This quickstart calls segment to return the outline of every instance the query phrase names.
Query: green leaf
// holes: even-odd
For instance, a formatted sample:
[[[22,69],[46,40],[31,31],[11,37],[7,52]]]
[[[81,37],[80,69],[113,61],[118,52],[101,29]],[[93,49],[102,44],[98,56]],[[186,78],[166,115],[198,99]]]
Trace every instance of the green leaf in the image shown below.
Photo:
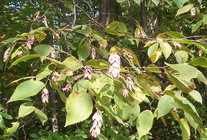
[[[174,92],[170,91],[166,91],[165,94],[169,95],[174,98],[175,101],[179,108],[181,108],[184,112],[185,113],[189,114],[192,118],[196,125],[197,124],[202,126],[202,122],[201,119],[196,111],[195,107],[184,97],[179,95],[180,94],[175,94]]]
[[[25,102],[27,103],[23,103],[19,108],[18,118],[19,117],[24,117],[28,115],[34,111],[35,109],[35,108],[31,102]]]
[[[172,51],[172,47],[166,42],[160,42],[160,46],[161,50],[163,53],[166,59],[169,57]]]
[[[188,12],[193,6],[193,4],[189,4],[185,5],[185,6],[178,9],[177,12],[176,16],[177,16],[184,13]]]
[[[73,87],[73,92],[79,91],[86,92],[88,88],[89,84],[89,81],[87,80],[83,80],[76,82]]]
[[[160,2],[160,0],[152,0],[153,4],[154,3],[157,7]]]
[[[141,0],[135,0],[133,1],[139,5],[141,2]]]
[[[148,133],[152,127],[153,123],[153,119],[154,119],[153,113],[149,110],[144,110],[146,111],[141,112],[138,117],[137,119],[137,123],[136,125],[139,136],[139,138],[140,138]]]
[[[86,120],[91,114],[92,113],[93,105],[91,97],[88,93],[81,92],[79,93],[71,93],[69,97],[66,102],[66,113],[67,111],[65,127],[69,125],[71,125],[79,122],[82,121]]]
[[[166,34],[173,38],[179,39],[180,38],[184,38],[185,36],[181,33],[172,31],[168,31],[167,33],[166,31]]]
[[[64,60],[63,63],[69,70],[74,71],[78,70],[79,69],[83,68],[83,65],[81,61],[76,59],[76,58],[72,56],[73,57],[69,57]]]
[[[185,63],[188,59],[188,54],[184,51],[178,51],[175,53],[176,61],[179,63]]]
[[[154,64],[151,64],[149,65],[144,69],[148,72],[161,73],[163,72],[158,68],[158,66]]]
[[[196,66],[200,66],[206,68],[207,68],[207,58],[205,57],[197,57],[199,58],[195,58],[189,62],[191,63],[189,64]]]
[[[27,60],[39,57],[41,56],[37,54],[33,54],[31,55],[27,55],[20,58],[16,60],[11,64],[9,68],[13,67],[13,66],[18,64],[18,63],[27,61]]]
[[[159,118],[166,115],[167,114],[173,109],[175,103],[172,97],[168,95],[163,95],[165,96],[161,96],[163,97],[159,100],[158,105],[158,109],[157,107],[158,111],[158,115],[157,118]]]
[[[187,121],[186,120],[182,118],[181,120],[180,118],[180,127],[182,131],[182,138],[183,140],[187,140],[190,139],[190,128]]]
[[[13,119],[12,116],[6,113],[2,112],[0,112],[0,116],[1,116],[5,119],[12,120]]]
[[[7,127],[5,126],[3,117],[0,115],[0,128],[2,129]]]
[[[49,45],[45,44],[40,44],[42,45],[38,45],[34,47],[35,52],[40,55],[44,56],[48,56],[50,53],[52,49],[53,48]]]
[[[193,34],[196,30],[197,31],[198,28],[202,25],[203,21],[201,20],[199,21],[195,24],[192,25],[192,32]]]
[[[19,126],[19,122],[13,122],[12,125],[12,127],[5,129],[4,134],[5,137],[10,136],[15,133]]]
[[[65,95],[54,82],[54,81],[51,80],[50,83],[51,81],[51,87],[55,89],[58,93],[60,97],[61,100],[65,103],[66,103],[66,96]]]
[[[36,114],[42,123],[44,126],[44,124],[48,119],[45,113],[40,110],[36,108],[34,109],[36,110],[34,110]]]
[[[180,78],[182,78],[184,80],[189,81],[193,78],[196,78],[199,72],[197,68],[194,67],[187,64],[167,64],[167,63],[165,64],[171,67],[171,68],[179,72],[180,74]]]
[[[23,100],[27,98],[35,95],[40,91],[42,90],[45,85],[40,81],[34,81],[30,80],[28,81],[22,82],[20,85],[19,84],[10,98],[8,102],[8,103],[11,102],[21,100]]]
[[[105,30],[104,31],[110,34],[120,36],[125,36],[127,32],[127,28],[125,24],[121,22],[115,21],[113,22],[108,25],[107,26]]]
[[[157,43],[153,44],[153,45],[149,47],[147,54],[148,54],[148,57],[150,57],[157,51],[158,47],[158,45],[160,44]]]
[[[54,68],[53,66],[55,66],[55,65],[51,63],[49,64],[44,67],[42,67],[42,68],[38,73],[36,76],[36,79],[39,80],[40,80],[47,77],[47,76],[51,74]]]
[[[116,3],[121,3],[125,1],[126,0],[115,0],[118,2]]]
[[[79,45],[78,48],[78,54],[79,60],[85,60],[90,54],[90,45],[89,44],[85,42],[85,43]]]
[[[166,73],[168,78],[171,82],[177,86],[177,88],[178,88],[184,92],[187,93],[191,91],[191,89],[190,89],[185,81],[183,81],[176,76],[172,74],[167,71],[164,72]]]
[[[109,68],[109,63],[106,61],[102,59],[93,59],[95,60],[91,60],[87,61],[86,65],[90,66],[94,68],[107,69]]]
[[[196,101],[202,104],[202,99],[201,95],[198,91],[194,90],[190,92],[189,95]]]

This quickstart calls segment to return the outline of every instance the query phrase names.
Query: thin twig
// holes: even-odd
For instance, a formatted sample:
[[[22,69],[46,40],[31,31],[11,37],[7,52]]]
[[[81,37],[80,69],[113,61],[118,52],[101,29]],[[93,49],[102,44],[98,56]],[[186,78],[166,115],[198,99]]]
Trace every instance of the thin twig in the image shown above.
[[[71,26],[74,27],[76,22],[77,17],[76,10],[76,5],[75,0],[72,0],[73,4],[73,21]]]

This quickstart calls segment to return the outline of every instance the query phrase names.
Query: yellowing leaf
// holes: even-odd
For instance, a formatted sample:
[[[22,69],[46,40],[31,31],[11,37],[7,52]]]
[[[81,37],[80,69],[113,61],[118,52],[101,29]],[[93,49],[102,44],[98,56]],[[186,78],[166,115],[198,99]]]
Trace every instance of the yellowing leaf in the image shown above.
[[[150,56],[150,61],[151,59],[152,63],[154,63],[160,58],[161,54],[162,54],[160,50],[158,49],[154,54]]]
[[[167,59],[170,55],[172,51],[172,47],[166,42],[160,42],[160,46],[161,50],[165,57]]]

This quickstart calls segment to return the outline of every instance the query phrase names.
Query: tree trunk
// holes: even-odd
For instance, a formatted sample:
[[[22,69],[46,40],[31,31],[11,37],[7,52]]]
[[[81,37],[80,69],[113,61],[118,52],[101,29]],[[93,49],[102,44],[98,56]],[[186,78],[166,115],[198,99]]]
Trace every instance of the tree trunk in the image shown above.
[[[110,16],[109,5],[109,1],[111,0],[101,0],[100,8],[99,12],[100,10],[100,16],[99,23],[102,25],[107,25],[110,21]]]
[[[145,12],[146,8],[146,0],[142,0],[141,4],[140,13],[140,24],[145,32],[146,34],[147,30],[147,26],[146,15],[146,10]]]

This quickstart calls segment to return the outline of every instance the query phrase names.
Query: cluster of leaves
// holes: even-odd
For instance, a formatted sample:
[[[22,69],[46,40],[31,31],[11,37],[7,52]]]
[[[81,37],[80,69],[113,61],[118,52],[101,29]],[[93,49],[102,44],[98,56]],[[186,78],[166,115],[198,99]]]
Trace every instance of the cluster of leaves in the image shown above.
[[[189,139],[192,134],[191,129],[198,131],[200,136],[194,137],[207,137],[205,130],[205,126],[194,104],[200,106],[203,102],[202,97],[199,91],[200,86],[207,85],[207,80],[205,76],[207,65],[207,46],[205,41],[206,37],[201,35],[197,41],[192,37],[185,36],[180,32],[169,31],[159,34],[154,38],[149,38],[141,27],[137,24],[134,30],[128,29],[126,23],[115,21],[109,24],[105,27],[98,28],[86,25],[79,25],[69,28],[62,28],[40,27],[28,32],[19,33],[14,38],[3,39],[0,43],[1,63],[0,68],[2,72],[1,77],[1,92],[2,104],[10,106],[6,108],[1,107],[0,118],[0,128],[4,130],[2,138],[15,136],[15,133],[18,129],[31,124],[27,119],[33,117],[31,121],[36,121],[37,117],[41,122],[43,126],[53,119],[49,117],[53,110],[57,110],[59,123],[60,127],[70,127],[75,124],[81,122],[86,125],[80,127],[88,128],[88,131],[78,129],[73,132],[79,138],[88,138],[87,134],[89,131],[91,122],[87,122],[87,120],[96,108],[103,112],[103,133],[97,137],[100,139],[126,137],[130,136],[130,139],[134,139],[149,138],[154,136],[149,132],[160,119],[165,127],[169,114],[178,123],[182,132],[180,136],[184,139]],[[118,78],[113,79],[108,72],[110,65],[108,58],[111,53],[117,53],[121,58],[121,73]],[[46,131],[42,130],[35,134],[31,134],[31,138],[38,139],[39,136],[50,138],[67,139],[74,139],[72,135],[59,133],[51,133],[46,127]],[[179,8],[176,17],[189,11],[194,6],[191,4],[185,5],[187,1],[173,1]],[[129,94],[127,98],[122,95],[123,89],[123,85],[127,87],[126,75],[130,77],[135,85],[133,89],[128,88]],[[41,102],[41,91],[46,87],[49,91],[49,98],[54,99],[46,105]],[[92,79],[84,79],[84,66],[88,66],[92,67]],[[195,32],[202,24],[205,25],[205,14],[201,20],[193,26],[192,32]],[[92,48],[97,52],[96,60],[90,58]],[[67,91],[62,90],[67,86],[72,87]],[[155,5],[158,5],[160,1],[152,0]],[[2,111],[10,112],[13,117]],[[139,5],[140,1],[134,0]],[[198,53],[199,51],[203,53],[202,56]],[[128,133],[122,135],[120,132]],[[166,1],[170,6],[171,2]],[[117,0],[117,2],[125,2],[123,1]],[[6,121],[8,126],[4,125]],[[51,55],[55,52],[55,56]],[[9,107],[9,111],[5,110]]]

